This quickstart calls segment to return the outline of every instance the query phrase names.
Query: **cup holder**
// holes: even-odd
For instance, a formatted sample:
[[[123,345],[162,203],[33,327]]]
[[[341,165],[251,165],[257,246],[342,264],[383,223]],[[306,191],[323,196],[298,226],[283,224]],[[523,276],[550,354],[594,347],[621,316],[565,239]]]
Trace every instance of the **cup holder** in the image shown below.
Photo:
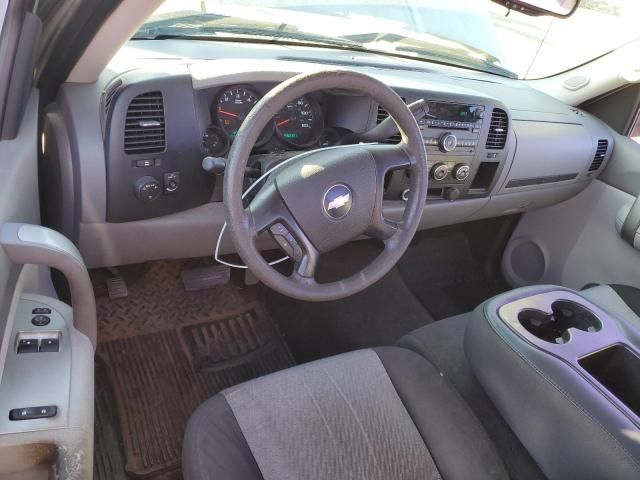
[[[552,343],[562,344],[569,341],[570,337],[568,329],[573,328],[592,333],[602,330],[602,323],[590,310],[575,302],[567,300],[557,300],[551,304],[552,314],[535,309],[524,309],[518,313],[518,319],[521,325],[530,333],[540,339]]]

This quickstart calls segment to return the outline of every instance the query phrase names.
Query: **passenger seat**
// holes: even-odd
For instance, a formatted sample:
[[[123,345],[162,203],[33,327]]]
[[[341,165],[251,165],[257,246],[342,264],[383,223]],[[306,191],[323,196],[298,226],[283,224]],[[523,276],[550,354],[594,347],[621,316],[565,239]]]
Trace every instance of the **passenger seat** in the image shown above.
[[[640,329],[640,289],[626,285],[613,285],[601,285],[591,286],[583,290],[581,294],[604,309],[621,318],[626,320],[639,329]]]

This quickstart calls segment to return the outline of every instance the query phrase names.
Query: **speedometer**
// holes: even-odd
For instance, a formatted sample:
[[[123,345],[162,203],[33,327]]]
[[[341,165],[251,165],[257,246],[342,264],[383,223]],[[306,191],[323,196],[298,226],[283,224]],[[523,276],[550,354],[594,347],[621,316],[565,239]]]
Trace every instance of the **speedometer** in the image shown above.
[[[235,86],[226,89],[219,95],[215,107],[215,113],[219,125],[229,136],[233,140],[237,134],[245,118],[258,101],[259,97],[249,88],[242,86]],[[270,122],[264,129],[256,142],[256,145],[263,145],[273,134],[273,124]]]
[[[288,104],[276,115],[274,119],[278,136],[285,142],[297,147],[304,147],[309,146],[317,142],[323,127],[323,122],[320,108],[309,98],[305,96],[301,96]]]

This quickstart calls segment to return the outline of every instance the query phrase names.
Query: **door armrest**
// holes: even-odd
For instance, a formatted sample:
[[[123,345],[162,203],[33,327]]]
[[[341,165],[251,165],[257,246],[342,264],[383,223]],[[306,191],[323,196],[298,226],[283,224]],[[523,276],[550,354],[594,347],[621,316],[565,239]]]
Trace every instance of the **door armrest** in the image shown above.
[[[13,263],[42,265],[54,268],[63,273],[69,284],[73,309],[74,327],[89,338],[95,350],[97,335],[96,304],[92,284],[85,264],[79,251],[69,239],[56,231],[37,225],[14,223],[5,223],[0,231],[0,243],[6,254]]]

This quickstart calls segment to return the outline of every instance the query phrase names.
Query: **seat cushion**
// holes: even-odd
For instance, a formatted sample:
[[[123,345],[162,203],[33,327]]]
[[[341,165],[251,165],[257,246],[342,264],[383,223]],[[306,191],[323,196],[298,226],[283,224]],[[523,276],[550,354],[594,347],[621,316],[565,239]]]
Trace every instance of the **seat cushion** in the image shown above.
[[[631,286],[621,285],[598,285],[582,290],[581,294],[602,308],[608,311],[618,318],[625,320],[632,326],[640,330],[640,289]]]
[[[546,478],[519,440],[499,413],[475,377],[464,352],[464,334],[468,324],[474,317],[469,313],[436,322],[411,332],[400,339],[397,345],[417,352],[438,368],[442,377],[450,382],[478,418],[496,447],[510,477],[519,480],[541,480]]]
[[[371,350],[362,350],[309,363],[248,382],[224,391],[203,404],[192,417],[187,428],[183,453],[183,473],[186,480],[223,479],[262,479],[268,480],[349,478],[354,479],[507,478],[504,467],[488,437],[471,411],[433,365],[414,352],[396,346]]]

